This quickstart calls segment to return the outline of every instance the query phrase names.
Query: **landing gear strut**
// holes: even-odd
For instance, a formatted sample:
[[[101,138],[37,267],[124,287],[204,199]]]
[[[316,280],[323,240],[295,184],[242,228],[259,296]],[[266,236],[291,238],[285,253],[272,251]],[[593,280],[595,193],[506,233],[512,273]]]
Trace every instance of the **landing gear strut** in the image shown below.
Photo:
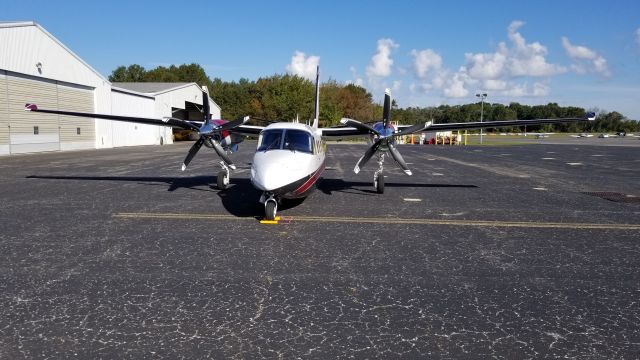
[[[377,193],[381,194],[384,193],[384,178],[383,169],[384,157],[384,153],[378,153],[378,169],[375,171],[374,176],[374,188],[376,189]]]
[[[218,189],[222,190],[226,189],[229,184],[230,180],[230,170],[229,168],[224,161],[221,161],[220,164],[222,168],[219,172],[217,176],[217,185]]]

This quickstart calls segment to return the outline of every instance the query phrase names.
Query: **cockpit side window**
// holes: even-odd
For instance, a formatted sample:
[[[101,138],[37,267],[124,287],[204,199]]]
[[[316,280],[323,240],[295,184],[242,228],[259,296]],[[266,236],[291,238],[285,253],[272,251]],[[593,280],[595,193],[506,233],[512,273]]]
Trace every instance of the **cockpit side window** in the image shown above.
[[[257,151],[264,151],[276,149],[281,149],[282,135],[283,131],[279,129],[276,130],[269,130],[265,131],[261,134],[258,146]]]
[[[293,130],[287,129],[285,133],[283,149],[304,152],[309,153],[313,153],[313,137],[308,132],[300,130]]]

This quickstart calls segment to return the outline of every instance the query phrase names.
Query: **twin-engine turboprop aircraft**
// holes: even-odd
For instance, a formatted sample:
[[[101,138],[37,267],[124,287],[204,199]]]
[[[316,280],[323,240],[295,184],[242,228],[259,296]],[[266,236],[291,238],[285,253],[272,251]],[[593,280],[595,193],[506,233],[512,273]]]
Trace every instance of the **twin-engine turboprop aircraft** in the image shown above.
[[[208,95],[203,91],[203,103],[204,117],[202,123],[173,118],[157,119],[40,109],[34,104],[26,104],[25,111],[95,118],[172,127],[198,131],[200,137],[191,147],[182,165],[183,172],[203,145],[214,150],[221,159],[220,163],[221,169],[217,177],[217,185],[220,190],[226,188],[229,183],[231,170],[236,168],[229,155],[243,139],[245,135],[258,135],[258,142],[251,166],[251,181],[254,187],[262,192],[259,202],[264,204],[266,220],[275,220],[278,205],[284,199],[302,198],[308,196],[325,169],[326,149],[324,140],[368,136],[370,146],[355,165],[354,172],[358,173],[373,156],[377,156],[378,168],[374,174],[373,184],[379,194],[384,192],[384,158],[387,153],[407,175],[413,175],[395,145],[397,137],[427,130],[436,131],[547,124],[566,122],[594,120],[596,114],[590,113],[582,118],[544,119],[432,124],[428,121],[409,126],[399,126],[397,130],[390,122],[391,97],[388,90],[385,94],[382,120],[371,125],[355,120],[343,118],[341,127],[318,128],[319,108],[319,70],[316,85],[315,116],[311,125],[286,122],[277,122],[265,127],[247,125],[248,117],[230,121],[211,119],[209,113]]]

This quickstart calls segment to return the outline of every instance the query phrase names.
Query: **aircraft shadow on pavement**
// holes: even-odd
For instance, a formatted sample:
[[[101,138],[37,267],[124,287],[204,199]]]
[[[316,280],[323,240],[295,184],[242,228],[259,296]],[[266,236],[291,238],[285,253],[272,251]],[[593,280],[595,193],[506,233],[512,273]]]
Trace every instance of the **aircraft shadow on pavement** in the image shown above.
[[[169,186],[167,191],[174,191],[177,189],[183,188],[201,191],[213,191],[210,189],[204,189],[203,186],[207,186],[216,183],[216,176],[210,176],[176,177],[148,176],[58,176],[48,175],[44,176],[32,175],[25,178],[30,179],[68,180],[110,181],[136,182],[150,185],[147,183],[160,184],[165,184]]]
[[[220,197],[223,207],[232,215],[239,217],[250,217],[261,218],[264,214],[264,206],[258,202],[261,192],[255,189],[248,178],[232,177],[229,186],[223,190],[218,190],[216,186],[216,176],[203,176],[205,175],[187,177],[139,176],[68,176],[46,175],[32,175],[25,178],[32,179],[70,180],[107,181],[135,182],[145,185],[159,185],[168,186],[167,191],[173,191],[180,189],[215,192]],[[354,193],[364,195],[373,196],[377,193],[372,187],[372,182],[362,181],[346,181],[342,179],[322,178],[317,185],[317,189],[327,195],[331,195],[335,192]],[[477,188],[477,185],[452,184],[392,183],[385,183],[385,187],[428,188]],[[278,207],[279,210],[286,210],[300,205],[306,199],[284,199]]]
[[[364,195],[373,195],[378,193],[373,188],[373,182],[361,181],[346,181],[342,179],[323,178],[318,183],[318,189],[324,193],[330,195],[334,192],[341,192],[360,193]],[[403,183],[385,182],[385,187],[416,188],[476,188],[479,186],[466,184],[460,184],[414,183]]]
[[[68,176],[46,175],[32,175],[25,178],[30,179],[61,180],[106,181],[132,182],[139,183],[143,185],[157,185],[168,186],[167,191],[171,192],[180,189],[214,192],[220,197],[223,207],[232,215],[239,217],[250,217],[261,218],[264,214],[264,206],[258,202],[261,192],[253,187],[249,179],[245,178],[231,178],[229,186],[223,190],[218,190],[216,183],[217,179],[216,176],[169,177],[155,176]],[[297,199],[295,200],[286,200],[281,203],[278,208],[282,210],[298,206],[305,199]]]

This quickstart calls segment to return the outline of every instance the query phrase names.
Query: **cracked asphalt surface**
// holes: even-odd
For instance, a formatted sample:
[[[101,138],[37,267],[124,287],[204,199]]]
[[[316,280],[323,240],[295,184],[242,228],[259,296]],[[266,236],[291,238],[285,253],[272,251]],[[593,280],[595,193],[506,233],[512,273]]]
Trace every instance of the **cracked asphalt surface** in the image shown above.
[[[356,176],[352,170],[366,145],[330,144],[326,170],[317,190],[303,202],[284,204],[278,213],[286,220],[277,225],[260,225],[257,219],[263,214],[258,192],[250,186],[248,169],[255,143],[247,141],[233,157],[239,167],[225,191],[215,189],[216,155],[204,148],[185,173],[178,171],[190,143],[154,146],[0,157],[0,250],[0,358],[512,358],[531,359],[548,358],[637,359],[640,351],[640,203],[632,196],[640,196],[640,146],[557,145],[553,144],[472,147],[398,146],[415,175],[408,177],[387,160],[385,195],[372,192],[373,163]],[[628,202],[616,202],[584,193],[589,192],[615,192]],[[450,224],[401,222],[405,219],[455,220]],[[514,222],[530,222],[541,226],[509,226]],[[602,224],[603,228],[590,228],[579,224]],[[126,219],[117,215],[123,213],[140,214]],[[314,216],[314,221],[295,220]],[[331,219],[350,218],[348,223]],[[162,218],[144,217],[162,213]]]

